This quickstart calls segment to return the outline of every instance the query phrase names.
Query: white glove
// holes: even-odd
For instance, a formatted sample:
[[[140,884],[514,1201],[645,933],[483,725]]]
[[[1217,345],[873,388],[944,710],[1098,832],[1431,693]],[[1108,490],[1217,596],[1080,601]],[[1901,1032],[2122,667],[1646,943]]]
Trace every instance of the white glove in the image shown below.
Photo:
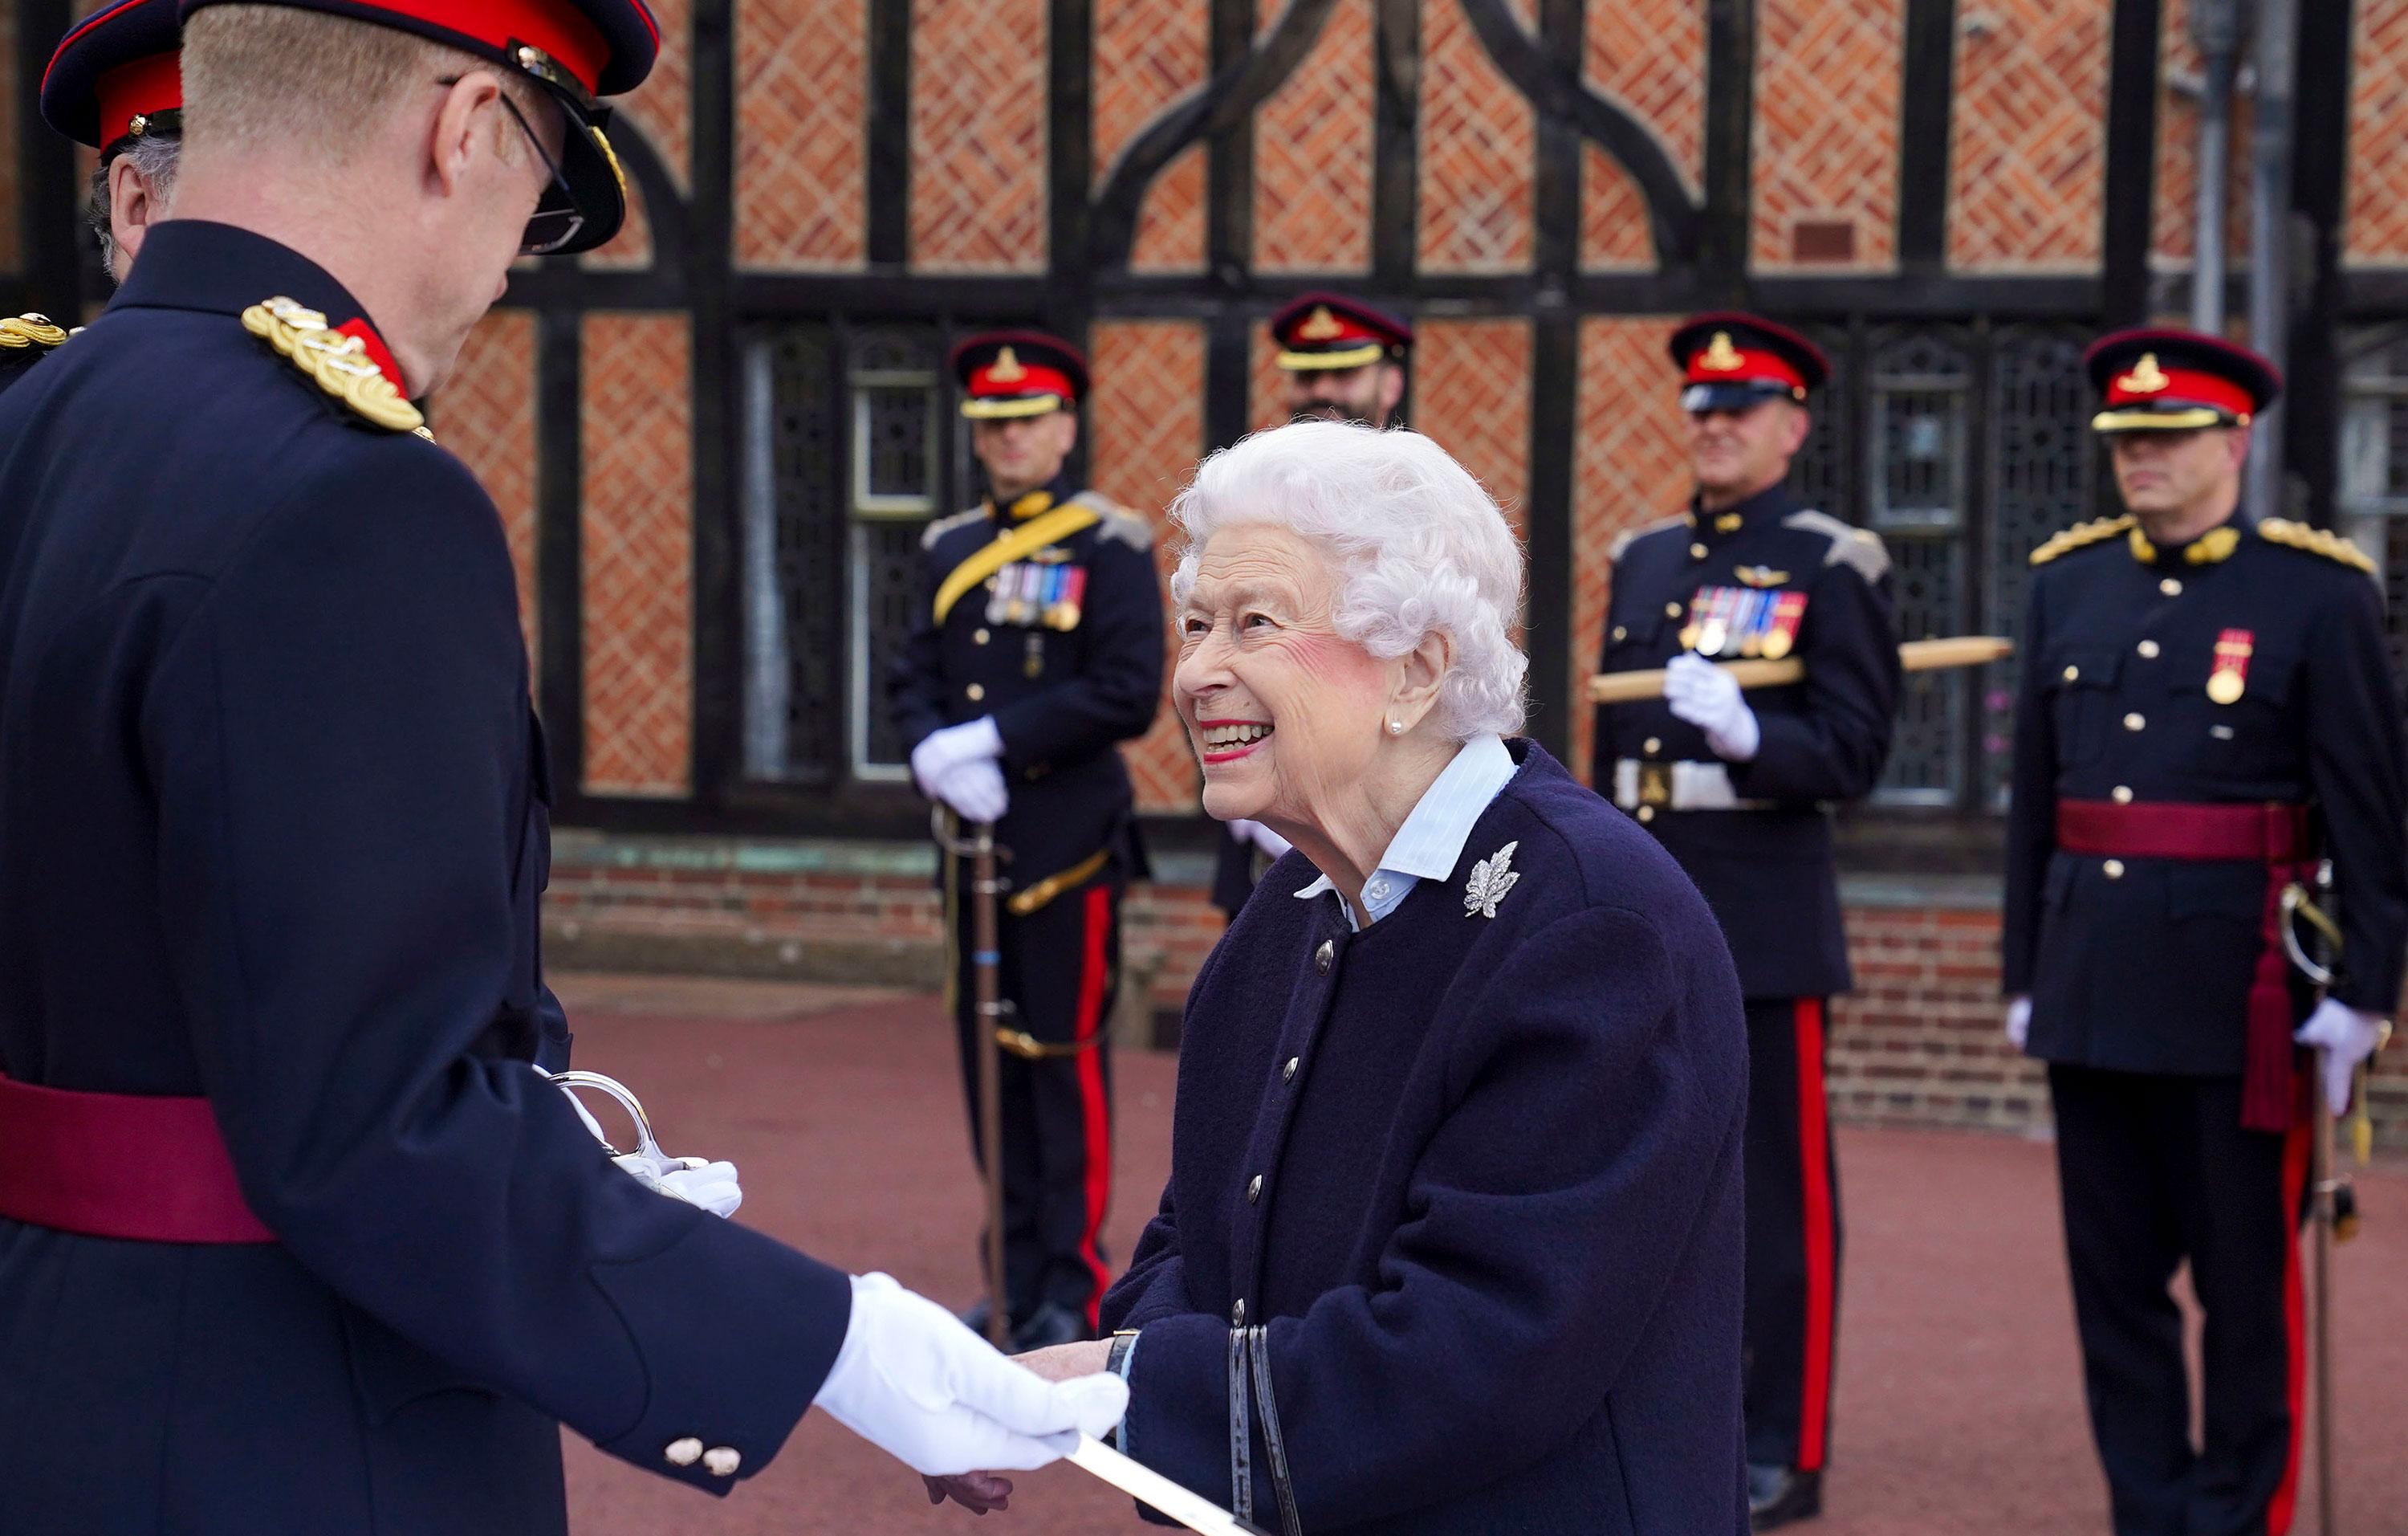
[[[939,786],[953,770],[969,764],[991,762],[1003,754],[1003,742],[992,716],[934,731],[914,747],[910,754],[910,768],[921,793],[932,798],[944,798]]]
[[[2384,1034],[2384,1016],[2358,1011],[2329,998],[2318,1004],[2294,1036],[2297,1044],[2318,1048],[2326,1110],[2337,1117],[2348,1108],[2355,1068],[2374,1052]]]
[[[639,1152],[617,1156],[612,1161],[657,1193],[693,1204],[722,1218],[729,1217],[739,1208],[743,1199],[737,1168],[732,1163],[688,1156],[658,1162]]]
[[[994,761],[974,761],[952,767],[937,778],[930,795],[953,810],[964,821],[974,823],[994,823],[1001,820],[1010,807],[1009,791],[999,768]]]
[[[1727,762],[1753,761],[1760,746],[1760,726],[1753,711],[1745,702],[1736,679],[1692,651],[1674,657],[1668,666],[1665,696],[1669,708],[1677,718],[1699,727],[1706,735],[1709,747]]]
[[[2009,999],[2005,1020],[2005,1032],[2012,1044],[2020,1052],[2026,1047],[2031,1014],[2031,998],[2027,994],[2014,996]]]
[[[973,1471],[1035,1470],[1072,1450],[1081,1432],[1099,1438],[1120,1422],[1127,1408],[1127,1385],[1111,1373],[1051,1384],[1005,1358],[939,1305],[902,1287],[888,1275],[874,1273],[853,1277],[852,1315],[840,1351],[814,1402],[838,1422],[925,1476],[952,1476]]]
[[[1241,843],[1251,843],[1273,860],[1283,857],[1294,845],[1261,823],[1241,819],[1226,823],[1227,830]]]

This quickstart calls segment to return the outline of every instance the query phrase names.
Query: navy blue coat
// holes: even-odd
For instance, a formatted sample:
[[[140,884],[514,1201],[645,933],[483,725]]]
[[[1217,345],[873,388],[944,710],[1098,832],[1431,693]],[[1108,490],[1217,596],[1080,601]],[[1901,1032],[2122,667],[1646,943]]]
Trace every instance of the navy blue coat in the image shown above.
[[[546,1532],[564,1529],[558,1423],[642,1467],[724,1493],[733,1481],[663,1457],[684,1436],[737,1450],[747,1476],[775,1455],[832,1364],[850,1313],[847,1278],[738,1225],[653,1194],[613,1167],[563,1098],[521,1063],[562,1041],[538,958],[538,898],[548,870],[548,785],[501,523],[471,474],[443,447],[360,421],[239,323],[244,307],[283,294],[343,323],[360,309],[329,275],[281,245],[226,226],[177,221],[156,228],[132,278],[102,318],[0,399],[0,1072],[64,1090],[208,1098],[250,1207],[280,1242],[209,1247],[107,1240],[0,1220],[0,1529],[31,1532]]]
[[[1197,976],[1183,1026],[1170,1182],[1127,1272],[1104,1301],[1106,1327],[1137,1329],[1127,1448],[1139,1459],[1225,1504],[1233,1499],[1227,1357],[1234,1308],[1268,1328],[1272,1381],[1304,1529],[1316,1534],[1744,1532],[1741,1404],[1742,1141],[1747,1073],[1741,988],[1713,914],[1668,854],[1530,742],[1512,742],[1522,769],[1479,821],[1450,880],[1423,882],[1382,922],[1353,935],[1334,897],[1291,900],[1317,873],[1294,853],[1271,869]],[[1465,909],[1471,867],[1512,843],[1518,880],[1487,918]],[[1260,1443],[1252,1455],[1258,1522],[1278,1510]]]

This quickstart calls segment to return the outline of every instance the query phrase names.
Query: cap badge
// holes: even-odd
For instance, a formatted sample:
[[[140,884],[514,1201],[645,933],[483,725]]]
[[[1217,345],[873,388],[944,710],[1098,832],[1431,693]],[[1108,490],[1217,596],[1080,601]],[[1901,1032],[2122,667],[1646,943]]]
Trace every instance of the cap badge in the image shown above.
[[[2161,392],[2169,386],[2172,380],[2160,369],[2156,353],[2144,353],[2132,369],[2116,381],[2120,388],[2137,394],[2154,394]]]
[[[1300,340],[1322,341],[1337,338],[1343,334],[1343,326],[1331,313],[1327,307],[1324,305],[1315,307],[1301,324],[1297,327],[1296,335]]]
[[[1478,915],[1493,920],[1497,915],[1497,907],[1522,876],[1511,869],[1512,859],[1518,847],[1517,840],[1508,843],[1489,858],[1476,862],[1468,883],[1464,901],[1467,916]]]
[[[1026,377],[1026,369],[1017,359],[1014,350],[1006,345],[999,352],[996,359],[987,371],[989,380],[996,383],[1010,383],[1019,381]]]
[[[1717,331],[1713,336],[1710,344],[1698,361],[1698,366],[1707,371],[1719,372],[1736,371],[1743,366],[1743,359],[1727,332]]]

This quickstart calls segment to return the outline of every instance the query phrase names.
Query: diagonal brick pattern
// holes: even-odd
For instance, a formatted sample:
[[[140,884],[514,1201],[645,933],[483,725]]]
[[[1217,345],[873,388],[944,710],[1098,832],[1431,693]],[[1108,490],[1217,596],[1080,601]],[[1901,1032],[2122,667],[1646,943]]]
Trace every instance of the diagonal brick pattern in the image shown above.
[[[1627,4],[1588,7],[1585,15],[1585,81],[1591,88],[1617,101],[1655,132],[1695,193],[1702,180],[1704,76],[1704,0],[1628,0]],[[1631,179],[1612,158],[1593,143],[1584,146],[1582,209],[1583,266],[1593,270],[1651,270],[1656,264],[1644,201]]]
[[[735,179],[735,246],[738,264],[755,268],[810,270],[858,268],[866,260],[866,134],[867,0],[738,0],[735,36],[738,114]]]
[[[451,380],[429,405],[429,419],[439,441],[473,471],[499,510],[516,572],[520,612],[533,672],[537,662],[538,620],[536,570],[537,520],[536,354],[534,317],[530,311],[500,309],[490,312],[469,335]]]
[[[1285,423],[1290,418],[1286,403],[1287,376],[1276,364],[1278,346],[1271,338],[1268,324],[1258,321],[1253,329],[1250,352],[1248,423],[1252,431]]]
[[[1886,267],[1894,262],[1904,0],[1762,0],[1753,157],[1753,265],[1758,268]],[[1853,247],[1852,258],[1799,262],[1797,250],[1800,222],[1846,231]]]
[[[1518,320],[1433,321],[1416,326],[1413,424],[1460,461],[1501,505],[1518,531],[1522,525],[1527,478],[1530,395],[1531,333],[1527,323]]]
[[[1206,186],[1204,148],[1200,143],[1180,153],[1156,176],[1141,206],[1137,233],[1130,258],[1131,270],[1145,273],[1197,273],[1206,266]]]
[[[2111,0],[2004,0],[1984,8],[1981,24],[1958,27],[1951,159],[1949,264],[1965,270],[2091,269],[2100,264]]]
[[[1373,35],[1370,0],[1340,0],[1311,53],[1256,113],[1254,138],[1255,194],[1254,266],[1260,272],[1360,273],[1369,266],[1373,92]]]
[[[2353,88],[2344,234],[2344,259],[2353,263],[2399,263],[2408,260],[2408,156],[2401,147],[2408,141],[2408,0],[2358,0],[2353,64]]]
[[[658,59],[643,85],[637,91],[613,99],[614,109],[623,119],[632,121],[660,155],[681,191],[691,188],[691,93],[693,0],[647,0],[660,30],[661,44]]]
[[[1157,524],[1156,560],[1165,577],[1175,563],[1175,548],[1164,514],[1170,500],[1190,480],[1202,449],[1205,341],[1203,326],[1194,322],[1099,322],[1090,333],[1096,386],[1090,404],[1092,480],[1098,490]],[[1123,748],[1142,811],[1182,814],[1195,809],[1199,782],[1194,758],[1175,711],[1166,704],[1148,736]],[[1168,627],[1164,639],[1169,664],[1176,664],[1176,644]]]
[[[1594,671],[1598,658],[1611,578],[1606,553],[1617,533],[1670,515],[1683,506],[1690,486],[1683,421],[1665,345],[1677,321],[1670,319],[1590,318],[1581,323],[1577,401],[1580,433],[1575,460],[1572,670],[1576,691]],[[1585,781],[1590,772],[1593,722],[1586,705],[1573,704],[1571,769]]]
[[[2191,44],[2187,0],[2162,0],[2157,164],[2152,254],[2160,266],[2186,267],[2194,257],[2198,172],[2196,151],[2199,116],[2196,85],[2202,76],[2201,57]],[[2236,93],[2231,122],[2226,245],[2229,265],[2236,269],[2245,265],[2249,237],[2248,204],[2251,112],[2244,92]],[[2179,78],[2193,82],[2193,91],[2176,91],[2167,82]]]
[[[1208,7],[1194,0],[1101,0],[1095,16],[1093,129],[1097,182],[1146,124],[1204,82],[1209,64]],[[1204,266],[1205,217],[1204,151],[1200,143],[1181,153],[1156,176],[1142,203],[1130,264],[1133,270],[1158,273],[1198,272]]]
[[[1438,273],[1493,273],[1528,270],[1531,256],[1534,113],[1527,100],[1498,72],[1455,0],[1426,0],[1423,7],[1423,60],[1420,73],[1418,228],[1419,266]],[[1515,0],[1519,21],[1528,29],[1532,0]]]
[[[1047,7],[1044,0],[912,0],[910,234],[911,264],[921,271],[1043,272],[1047,265],[1045,207]]]
[[[583,321],[581,433],[585,502],[581,518],[585,728],[585,788],[595,794],[682,797],[689,789],[692,690],[692,474],[690,338],[685,316],[595,313]]]

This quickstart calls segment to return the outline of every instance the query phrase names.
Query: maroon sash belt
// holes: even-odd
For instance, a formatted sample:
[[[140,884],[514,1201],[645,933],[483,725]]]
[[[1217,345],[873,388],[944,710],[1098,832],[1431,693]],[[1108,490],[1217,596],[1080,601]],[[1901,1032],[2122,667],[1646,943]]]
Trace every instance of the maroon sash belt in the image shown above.
[[[0,1075],[0,1216],[37,1226],[100,1237],[175,1243],[258,1243],[277,1241],[244,1202],[229,1155],[207,1098],[70,1091],[22,1084]]]
[[[2287,964],[2280,935],[2282,890],[2290,881],[2313,878],[2314,865],[2306,809],[2294,804],[2128,803],[2060,800],[2057,813],[2057,845],[2061,851],[2081,855],[2216,861],[2247,861],[2266,867],[2267,883],[2261,912],[2260,945],[2247,1001],[2242,1123],[2245,1128],[2282,1133],[2294,1121],[2296,1052]]]

